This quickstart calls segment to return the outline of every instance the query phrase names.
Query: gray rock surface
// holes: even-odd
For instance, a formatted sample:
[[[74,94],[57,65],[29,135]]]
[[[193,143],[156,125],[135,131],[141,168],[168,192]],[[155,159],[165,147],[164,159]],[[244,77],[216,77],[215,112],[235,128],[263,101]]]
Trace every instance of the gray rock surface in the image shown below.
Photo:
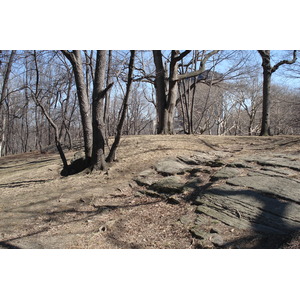
[[[294,203],[289,203],[285,201],[281,201],[273,197],[264,195],[258,191],[250,190],[240,187],[235,187],[224,184],[220,186],[209,188],[202,196],[197,198],[196,203],[201,204],[197,208],[197,212],[205,214],[217,219],[230,226],[236,227],[240,229],[253,229],[262,232],[282,233],[300,229],[300,208],[298,204]]]
[[[209,153],[202,153],[197,155],[163,159],[156,164],[154,169],[147,170],[137,175],[137,182],[146,186],[148,190],[172,200],[173,194],[177,197],[172,203],[180,203],[184,197],[180,193],[190,193],[197,207],[195,217],[183,216],[179,221],[190,230],[193,235],[222,248],[224,242],[221,235],[217,233],[209,233],[202,229],[207,227],[209,220],[213,219],[234,228],[249,230],[265,233],[285,234],[300,229],[300,159],[294,155],[271,155],[267,157],[255,155],[234,157],[219,151],[213,151]]]
[[[255,162],[263,166],[282,167],[286,167],[291,169],[293,170],[300,171],[300,162],[298,157],[293,155],[289,156],[285,155],[283,156],[277,156],[270,158],[269,156],[265,157],[252,156],[252,157],[246,159],[246,161],[251,162]]]
[[[256,175],[252,176],[236,177],[227,180],[227,183],[235,186],[239,186],[251,188],[263,193],[267,193],[272,195],[281,197],[281,198],[294,201],[300,203],[300,184],[297,182],[291,179],[279,177],[274,177],[266,175]]]
[[[248,163],[244,160],[239,160],[240,159],[227,163],[228,168],[229,167],[238,168],[250,168],[253,166],[249,163]]]
[[[183,192],[182,191],[184,187],[184,184],[179,176],[170,176],[168,177],[162,178],[157,181],[150,186],[149,188],[155,191],[162,193],[167,193],[171,194]]]
[[[149,186],[159,179],[160,177],[154,169],[148,169],[144,171],[138,174],[138,175],[134,180],[136,183],[142,186]]]
[[[203,230],[201,226],[198,226],[200,225],[194,227],[190,230],[192,234],[198,238],[202,239],[206,239],[209,235],[206,231]]]
[[[157,172],[166,175],[173,175],[183,173],[190,168],[189,166],[176,160],[177,159],[164,159],[156,163],[155,168]]]
[[[218,234],[217,233],[213,233],[212,235],[211,233],[210,240],[214,245],[221,247],[224,245],[224,241],[222,237]]]
[[[216,172],[211,178],[211,180],[216,181],[214,180],[226,179],[234,177],[240,175],[240,170],[236,168],[230,167],[224,167]]]
[[[186,214],[188,215],[184,215],[180,218],[180,222],[184,225],[188,226],[195,223],[196,216],[194,215],[196,214]]]

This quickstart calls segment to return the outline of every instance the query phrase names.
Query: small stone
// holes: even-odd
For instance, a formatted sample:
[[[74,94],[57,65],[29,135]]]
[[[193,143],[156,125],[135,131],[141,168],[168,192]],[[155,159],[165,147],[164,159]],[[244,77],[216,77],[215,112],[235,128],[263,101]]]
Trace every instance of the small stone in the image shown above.
[[[222,237],[218,234],[217,233],[213,233],[210,238],[210,240],[215,246],[219,246],[220,247],[224,245],[224,241]]]

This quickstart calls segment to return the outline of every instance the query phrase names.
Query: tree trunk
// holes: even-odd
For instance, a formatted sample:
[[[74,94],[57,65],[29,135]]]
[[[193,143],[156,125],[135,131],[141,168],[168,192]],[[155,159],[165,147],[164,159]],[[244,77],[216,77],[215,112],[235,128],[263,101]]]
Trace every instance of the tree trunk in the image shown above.
[[[270,56],[265,58],[264,57],[262,67],[263,65],[263,104],[262,119],[260,136],[266,136],[270,135],[269,119],[270,101],[269,97],[270,93],[271,76],[272,72],[271,74]]]
[[[93,135],[92,120],[89,100],[88,97],[85,82],[82,65],[81,53],[80,50],[74,50],[73,52],[69,52],[62,49],[62,52],[70,62],[72,65],[75,78],[76,85],[81,117],[81,120],[83,128],[83,133],[86,159],[88,164],[91,162],[93,149]]]
[[[2,115],[2,117],[3,117],[1,126],[2,128],[0,146],[0,157],[5,155],[5,150],[4,150],[6,134],[5,135],[6,125],[5,113],[4,112],[2,113],[2,109],[3,103],[7,95],[7,90],[8,86],[9,76],[11,72],[13,61],[14,55],[15,57],[16,50],[12,50],[10,55],[6,70],[4,76],[3,84],[2,85],[2,89],[0,97],[0,116]]]
[[[13,62],[13,59],[15,55],[16,51],[17,50],[12,50],[10,56],[6,71],[5,72],[4,78],[2,86],[1,96],[0,101],[0,109],[2,105],[4,100],[5,100],[7,89],[9,79],[9,75],[10,75]]]
[[[127,79],[126,93],[123,102],[123,107],[121,115],[120,120],[117,127],[117,131],[114,142],[112,146],[109,154],[107,158],[107,162],[111,162],[116,159],[115,158],[116,150],[120,142],[121,134],[122,134],[122,130],[125,118],[128,108],[128,102],[131,88],[133,71],[134,67],[135,50],[131,50],[131,53],[129,65],[128,80]]]
[[[270,135],[269,115],[270,109],[270,102],[269,98],[270,92],[271,76],[281,65],[286,64],[292,64],[296,62],[297,56],[297,52],[298,51],[294,50],[293,55],[293,59],[291,60],[282,60],[272,67],[271,64],[271,57],[270,50],[258,50],[259,54],[260,54],[262,59],[263,75],[263,105],[262,120],[260,136],[266,136]]]
[[[156,98],[157,120],[157,133],[159,134],[163,133],[165,126],[166,126],[165,121],[166,110],[167,102],[166,92],[165,79],[165,70],[163,66],[162,55],[161,51],[159,50],[153,50],[154,63],[155,63],[156,71],[155,84],[156,94]]]
[[[6,134],[5,136],[6,124],[6,117],[4,113],[3,114],[1,112],[1,106],[0,109],[0,115],[2,114],[2,131],[1,135],[0,146],[0,157],[4,156],[5,155],[4,151],[5,141]]]
[[[105,93],[103,89],[105,79],[106,63],[106,50],[97,50],[96,69],[94,82],[93,97],[92,126],[93,124],[93,147],[92,164],[92,168],[96,170],[106,170],[106,166],[104,154],[105,140],[105,134],[104,113],[104,109],[103,105]]]
[[[167,104],[167,108],[165,111],[165,119],[167,120],[166,125],[163,130],[164,135],[165,134],[174,134],[174,113],[177,99],[178,87],[177,81],[178,79],[178,59],[179,51],[175,50],[172,50],[171,57],[169,76],[169,87]]]
[[[200,69],[197,71],[178,75],[178,62],[191,52],[191,50],[186,50],[181,53],[177,50],[172,50],[171,55],[170,67],[168,83],[168,96],[166,96],[166,87],[165,83],[167,76],[165,73],[165,68],[163,67],[162,54],[160,50],[153,50],[153,54],[156,71],[155,83],[156,93],[156,98],[158,122],[158,128],[157,133],[168,134],[174,134],[174,113],[177,100],[178,81],[199,75],[205,70],[205,64],[211,56],[219,52],[219,50],[214,50],[205,55],[201,63]]]
[[[40,107],[43,113],[51,126],[53,127],[55,135],[55,143],[58,151],[62,160],[64,168],[64,170],[68,171],[68,164],[62,148],[61,143],[59,136],[59,131],[57,126],[54,122],[45,108],[38,100],[38,99],[35,98],[36,105]]]
[[[168,96],[166,96],[165,89],[166,91],[165,82],[165,71],[162,60],[162,55],[160,50],[153,50],[154,61],[156,68],[156,76],[155,80],[156,94],[157,109],[158,119],[158,127],[157,134],[174,134],[174,122],[173,124],[174,113],[177,97],[177,70],[178,66],[177,61],[178,51],[172,50],[170,66],[169,77],[169,83]]]

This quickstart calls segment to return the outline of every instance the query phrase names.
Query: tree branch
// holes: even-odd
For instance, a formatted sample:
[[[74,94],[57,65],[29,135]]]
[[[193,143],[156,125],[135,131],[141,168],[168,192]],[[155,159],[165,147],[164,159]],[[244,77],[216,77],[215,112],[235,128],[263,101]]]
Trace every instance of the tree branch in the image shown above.
[[[72,52],[70,52],[66,50],[61,50],[61,51],[70,62],[74,61],[74,53]]]
[[[283,60],[278,63],[272,67],[271,71],[272,73],[276,71],[281,65],[286,64],[292,64],[296,62],[297,58],[297,50],[294,50],[293,53],[293,59],[291,60]]]
[[[205,55],[201,62],[201,66],[199,70],[197,71],[187,73],[179,75],[178,74],[177,80],[188,79],[186,78],[194,77],[199,75],[205,71],[205,65],[209,58],[215,54],[216,54],[221,50],[214,50]]]
[[[190,50],[186,50],[179,55],[180,56],[174,57],[174,62],[180,61],[182,59],[186,56],[192,51]]]
[[[104,98],[104,97],[108,91],[114,84],[114,82],[111,82],[106,88],[97,94],[96,99],[98,100],[102,98]]]

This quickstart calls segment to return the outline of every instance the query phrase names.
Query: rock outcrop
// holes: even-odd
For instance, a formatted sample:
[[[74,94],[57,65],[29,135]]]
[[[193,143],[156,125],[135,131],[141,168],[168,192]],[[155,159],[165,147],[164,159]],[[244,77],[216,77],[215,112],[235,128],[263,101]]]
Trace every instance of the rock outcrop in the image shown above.
[[[235,158],[229,154],[214,150],[212,154],[203,153],[189,157],[181,156],[160,160],[154,167],[139,174],[135,180],[139,184],[164,196],[188,192],[196,206],[195,212],[200,215],[204,215],[216,220],[230,227],[245,230],[252,230],[256,232],[272,234],[287,234],[300,230],[300,160],[297,156],[284,154],[265,157],[261,156],[241,157]],[[222,236],[215,232],[208,232],[196,216],[183,216],[180,220],[184,226],[188,227],[193,235],[198,239],[209,240],[215,245],[221,247],[224,243]],[[207,180],[202,180],[203,175]]]

